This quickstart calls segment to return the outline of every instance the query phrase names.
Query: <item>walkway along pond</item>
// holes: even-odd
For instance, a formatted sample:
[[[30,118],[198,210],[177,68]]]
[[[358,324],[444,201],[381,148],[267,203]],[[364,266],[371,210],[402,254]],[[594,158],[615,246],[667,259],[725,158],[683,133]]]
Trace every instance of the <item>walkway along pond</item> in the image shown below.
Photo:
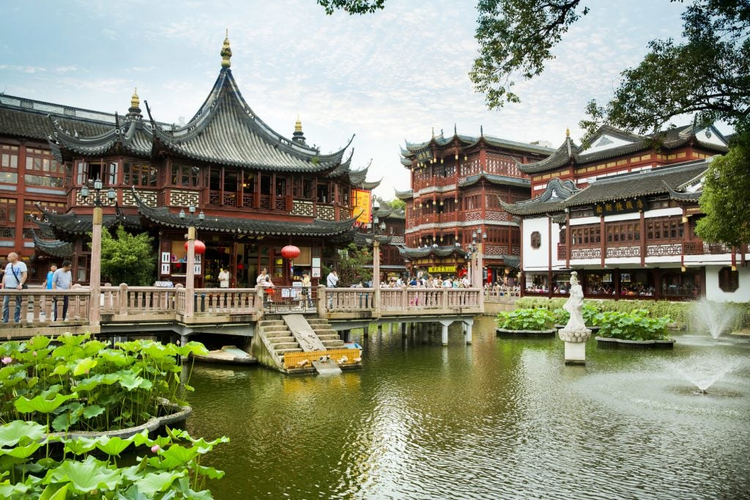
[[[195,411],[186,424],[190,433],[212,439],[226,434],[232,442],[217,448],[208,457],[210,465],[226,471],[226,477],[209,485],[216,498],[361,498],[480,499],[497,498],[690,499],[746,498],[750,487],[750,338],[677,333],[674,351],[630,351],[599,349],[592,338],[587,344],[587,366],[564,366],[563,343],[556,339],[506,339],[496,337],[493,318],[478,318],[474,324],[473,344],[466,346],[458,324],[451,327],[448,348],[442,346],[440,329],[414,329],[404,338],[399,327],[379,333],[373,325],[368,336],[352,330],[352,340],[362,344],[365,369],[336,376],[288,376],[258,367],[228,369],[207,365],[196,367],[191,384],[197,389],[189,398]],[[702,371],[722,370],[730,363],[735,369],[719,377],[705,396],[694,396],[695,385],[683,375],[699,364]]]

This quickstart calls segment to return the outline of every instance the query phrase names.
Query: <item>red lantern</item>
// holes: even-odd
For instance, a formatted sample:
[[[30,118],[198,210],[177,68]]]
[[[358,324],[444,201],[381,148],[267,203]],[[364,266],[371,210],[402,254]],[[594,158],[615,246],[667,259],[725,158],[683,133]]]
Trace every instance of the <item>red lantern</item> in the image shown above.
[[[206,248],[205,244],[201,241],[196,239],[194,243],[194,251],[196,255],[201,255],[205,253]],[[188,241],[186,241],[185,244],[185,249],[187,252],[188,248]]]
[[[287,245],[281,249],[281,256],[287,259],[292,260],[300,255],[300,250],[298,247],[291,245]]]

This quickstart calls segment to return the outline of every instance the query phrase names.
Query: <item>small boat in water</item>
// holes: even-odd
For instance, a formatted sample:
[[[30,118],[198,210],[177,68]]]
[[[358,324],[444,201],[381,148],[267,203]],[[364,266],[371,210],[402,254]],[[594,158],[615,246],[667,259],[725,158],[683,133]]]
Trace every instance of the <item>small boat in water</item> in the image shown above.
[[[241,349],[240,349],[233,345],[227,345],[218,350],[209,351],[208,355],[195,355],[195,360],[209,363],[230,364],[253,364],[257,363],[257,359]]]

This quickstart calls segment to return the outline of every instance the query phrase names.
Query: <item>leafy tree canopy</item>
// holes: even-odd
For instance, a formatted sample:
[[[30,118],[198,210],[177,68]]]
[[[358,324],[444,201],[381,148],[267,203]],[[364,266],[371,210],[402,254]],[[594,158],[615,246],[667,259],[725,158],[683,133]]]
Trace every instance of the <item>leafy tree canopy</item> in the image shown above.
[[[364,267],[367,265],[371,266],[373,261],[371,249],[367,247],[358,247],[353,243],[348,245],[345,249],[339,251],[338,259],[336,266],[339,278],[339,286],[350,286],[359,283],[361,280],[364,284],[372,279],[372,269]]]
[[[750,144],[746,141],[740,141],[724,156],[714,158],[705,177],[702,196],[699,203],[706,216],[698,221],[696,231],[703,240],[714,242],[722,242],[737,248],[743,243],[750,243],[750,204],[746,195],[750,190],[750,166],[748,162],[750,155]]]
[[[102,230],[101,271],[104,278],[112,284],[126,283],[131,286],[148,286],[153,285],[155,273],[156,257],[153,247],[153,238],[144,232],[137,235],[133,235],[127,232],[122,226],[118,226],[114,237],[105,226]]]

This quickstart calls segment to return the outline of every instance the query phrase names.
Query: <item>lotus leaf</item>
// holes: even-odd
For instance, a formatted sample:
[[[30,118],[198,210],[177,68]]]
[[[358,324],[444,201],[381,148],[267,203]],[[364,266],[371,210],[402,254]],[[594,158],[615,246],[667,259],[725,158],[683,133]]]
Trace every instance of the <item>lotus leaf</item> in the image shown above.
[[[98,340],[91,340],[86,343],[83,347],[85,357],[91,356],[95,355],[104,350],[108,345]]]
[[[75,367],[73,372],[74,376],[78,376],[89,373],[91,369],[97,366],[98,361],[93,358],[85,358],[80,360],[79,360]]]
[[[89,438],[79,437],[79,438],[67,440],[65,443],[65,451],[70,452],[76,455],[81,455],[87,453],[95,448],[97,444],[97,439],[93,438]]]
[[[102,462],[89,455],[83,462],[73,461],[66,461],[59,467],[51,472],[45,479],[45,484],[54,482],[59,483],[69,483],[77,493],[86,494],[95,489],[100,490],[114,490],[120,483],[120,474],[118,470],[112,470],[108,468],[106,462]]]
[[[62,485],[60,484],[49,484],[42,493],[38,500],[63,500],[66,498],[69,484]]]
[[[40,440],[44,436],[45,428],[43,425],[33,422],[19,420],[15,420],[7,424],[0,427],[0,446],[5,447],[14,446],[18,443],[25,437],[32,441]]]
[[[16,458],[25,459],[29,457],[34,453],[43,445],[36,441],[24,446],[16,446],[10,449],[0,449],[0,453]]]
[[[186,471],[176,472],[168,472],[150,473],[135,482],[135,484],[140,492],[144,494],[148,497],[153,497],[156,493],[166,491],[176,479],[183,477],[186,473]]]
[[[19,483],[12,485],[6,483],[4,484],[0,484],[0,498],[4,498],[8,499],[15,498],[22,498],[29,489],[29,487],[23,483]]]
[[[66,360],[75,360],[81,357],[84,353],[83,349],[76,345],[63,345],[58,347],[53,351],[52,355],[54,358],[58,358]]]
[[[90,405],[85,408],[83,415],[86,419],[90,419],[97,416],[101,415],[106,409],[98,405]]]
[[[127,356],[124,352],[120,351],[106,350],[101,350],[98,355],[101,359],[118,367],[122,367],[128,365],[132,363],[132,359]]]
[[[194,459],[199,455],[197,446],[186,448],[177,444],[173,444],[168,448],[163,450],[159,457],[155,457],[149,460],[149,465],[162,470],[171,470],[183,466]]]
[[[41,413],[50,413],[56,409],[66,401],[77,398],[77,394],[66,395],[56,394],[55,398],[51,400],[46,399],[40,395],[30,400],[24,397],[18,398],[15,402],[15,406],[18,411],[22,413],[40,412]]]
[[[66,375],[70,370],[70,369],[67,365],[63,364],[57,364],[53,372],[53,375],[59,376]]]
[[[124,439],[117,437],[104,436],[97,439],[97,448],[110,456],[119,456],[121,452],[128,448],[133,443],[132,439]]]
[[[137,388],[150,389],[153,384],[149,381],[141,377],[134,373],[130,372],[126,372],[126,373],[122,375],[119,381],[120,385],[125,388],[129,391],[131,391]]]
[[[45,348],[50,344],[51,338],[46,336],[38,335],[31,338],[27,343],[27,347],[31,350],[37,351]]]
[[[78,346],[83,342],[90,338],[90,334],[86,333],[86,334],[77,335],[65,334],[60,335],[56,340],[65,345],[69,345]]]
[[[196,470],[198,474],[206,476],[211,479],[220,479],[225,476],[225,472],[218,470],[213,467],[201,466],[197,466]]]

